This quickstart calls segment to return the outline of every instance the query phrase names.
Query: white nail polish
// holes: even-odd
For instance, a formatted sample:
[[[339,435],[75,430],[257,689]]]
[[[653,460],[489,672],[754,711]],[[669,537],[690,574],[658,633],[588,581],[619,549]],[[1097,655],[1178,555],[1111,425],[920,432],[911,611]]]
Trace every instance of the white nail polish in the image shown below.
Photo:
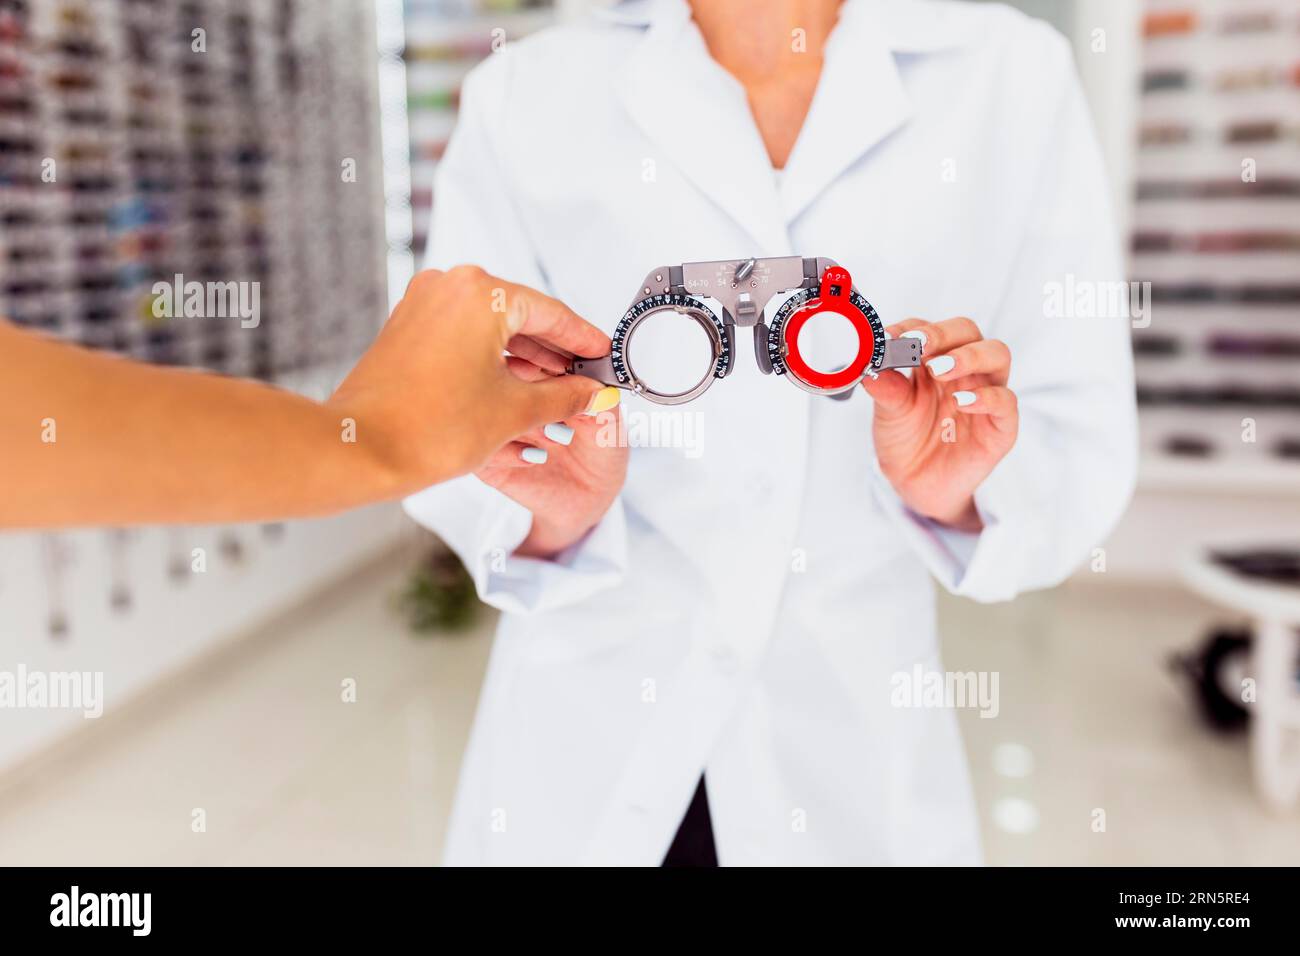
[[[958,406],[964,407],[973,404],[976,400],[976,396],[973,392],[967,391],[955,391],[953,396]]]
[[[548,455],[547,451],[538,447],[529,446],[522,450],[521,455],[521,459],[530,464],[543,464],[547,461]]]
[[[950,372],[955,366],[955,359],[949,355],[943,355],[930,360],[926,364],[933,375],[940,376]]]
[[[903,338],[910,338],[919,340],[924,348],[928,341],[927,337],[923,331],[919,330],[913,330],[902,333],[900,337]]]
[[[575,434],[574,429],[562,423],[557,422],[546,425],[543,430],[545,437],[561,445],[568,446],[571,442]]]

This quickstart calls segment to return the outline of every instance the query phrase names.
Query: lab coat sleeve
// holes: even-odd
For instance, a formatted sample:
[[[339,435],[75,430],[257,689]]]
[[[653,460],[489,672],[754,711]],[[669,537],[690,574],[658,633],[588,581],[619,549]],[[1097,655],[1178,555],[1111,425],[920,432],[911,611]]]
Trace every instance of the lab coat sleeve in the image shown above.
[[[1107,295],[1117,302],[1119,285],[1125,279],[1101,156],[1066,44],[1053,34],[1064,71],[1034,179],[1027,226],[997,309],[980,323],[987,337],[1004,339],[1013,354],[1010,386],[1018,395],[1021,418],[1017,443],[975,492],[975,504],[985,527],[976,535],[944,528],[909,511],[877,468],[873,489],[883,509],[944,587],[984,603],[1010,599],[1023,590],[1057,585],[1087,558],[1104,569],[1104,552],[1096,551],[1116,524],[1132,492],[1136,474],[1137,434],[1129,319],[1100,304]],[[1097,306],[1088,310],[1081,290],[1091,283]],[[1130,304],[1125,285],[1122,302]]]
[[[620,581],[627,561],[626,526],[621,498],[584,539],[550,561],[513,556],[531,529],[532,516],[527,509],[470,475],[422,491],[405,499],[404,508],[414,520],[438,534],[465,564],[483,601],[504,611],[526,613],[577,602]],[[497,133],[504,123],[512,53],[507,46],[470,73],[463,85],[459,122],[435,178],[435,200],[427,267],[444,269],[459,264],[474,264],[507,280],[546,290],[546,281],[522,219],[517,212]]]

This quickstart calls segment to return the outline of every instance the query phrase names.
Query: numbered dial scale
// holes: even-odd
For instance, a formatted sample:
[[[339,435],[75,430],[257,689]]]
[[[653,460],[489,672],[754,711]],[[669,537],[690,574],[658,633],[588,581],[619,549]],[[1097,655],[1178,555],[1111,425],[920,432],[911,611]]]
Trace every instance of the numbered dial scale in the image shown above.
[[[826,258],[781,257],[692,263],[657,269],[648,275],[636,299],[614,328],[611,355],[601,358],[576,358],[569,370],[635,392],[658,404],[672,405],[690,402],[732,371],[737,326],[754,328],[754,356],[762,372],[784,376],[798,387],[815,394],[848,397],[863,378],[887,368],[917,367],[923,354],[918,339],[887,340],[882,323],[871,304],[854,288],[848,271]],[[683,391],[659,391],[636,372],[636,332],[645,322],[670,311],[697,323],[706,334],[713,360],[700,381]],[[848,321],[857,334],[858,349],[853,359],[832,372],[818,370],[799,352],[799,334],[810,319],[830,312]],[[783,299],[769,326],[766,311],[770,304]]]
[[[628,388],[662,404],[680,404],[696,398],[706,390],[714,378],[724,378],[730,371],[732,337],[714,311],[702,300],[688,294],[671,292],[647,297],[636,302],[620,320],[611,338],[612,344],[610,360],[617,386]],[[710,370],[694,387],[683,392],[667,393],[655,391],[637,376],[633,357],[628,352],[637,328],[663,311],[671,311],[696,322],[705,330],[714,355]]]

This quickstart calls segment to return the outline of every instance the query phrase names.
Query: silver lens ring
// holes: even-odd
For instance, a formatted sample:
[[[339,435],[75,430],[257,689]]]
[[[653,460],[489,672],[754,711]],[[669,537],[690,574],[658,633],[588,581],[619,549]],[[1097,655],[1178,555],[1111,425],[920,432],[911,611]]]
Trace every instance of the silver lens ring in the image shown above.
[[[668,293],[646,297],[636,303],[620,320],[612,337],[611,363],[619,386],[628,388],[652,402],[665,405],[683,404],[697,398],[705,392],[716,378],[724,377],[730,368],[731,356],[724,325],[712,309],[696,297],[679,293]],[[637,376],[632,354],[635,350],[634,333],[640,324],[666,311],[672,311],[696,321],[707,333],[712,350],[712,360],[709,371],[691,388],[683,392],[667,393],[656,391]]]

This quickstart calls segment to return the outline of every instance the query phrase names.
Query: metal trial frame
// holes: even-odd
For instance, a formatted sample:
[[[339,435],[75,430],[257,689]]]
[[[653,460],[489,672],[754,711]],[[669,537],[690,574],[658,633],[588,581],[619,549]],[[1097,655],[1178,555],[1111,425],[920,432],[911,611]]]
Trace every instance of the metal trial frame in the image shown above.
[[[703,395],[715,379],[728,377],[734,367],[737,328],[754,328],[754,356],[762,373],[773,374],[774,368],[768,346],[770,320],[766,310],[776,298],[800,290],[817,289],[826,270],[840,268],[834,260],[824,257],[785,256],[692,262],[657,268],[649,272],[614,334],[612,354],[598,358],[575,358],[568,370],[617,387],[629,389],[659,404],[682,404]],[[696,320],[707,332],[714,349],[714,363],[701,380],[683,393],[656,393],[637,378],[624,348],[642,321],[668,308]],[[885,339],[878,359],[869,363],[862,377],[875,376],[881,369],[919,367],[922,348],[917,339]],[[834,392],[812,386],[787,373],[793,384],[815,394],[849,398],[861,378]],[[722,307],[720,319],[705,302],[677,301],[679,297],[714,300]],[[635,315],[638,306],[648,301],[647,308]],[[867,304],[872,319],[879,320]],[[875,334],[884,337],[883,326]],[[853,294],[866,303],[853,288]]]

